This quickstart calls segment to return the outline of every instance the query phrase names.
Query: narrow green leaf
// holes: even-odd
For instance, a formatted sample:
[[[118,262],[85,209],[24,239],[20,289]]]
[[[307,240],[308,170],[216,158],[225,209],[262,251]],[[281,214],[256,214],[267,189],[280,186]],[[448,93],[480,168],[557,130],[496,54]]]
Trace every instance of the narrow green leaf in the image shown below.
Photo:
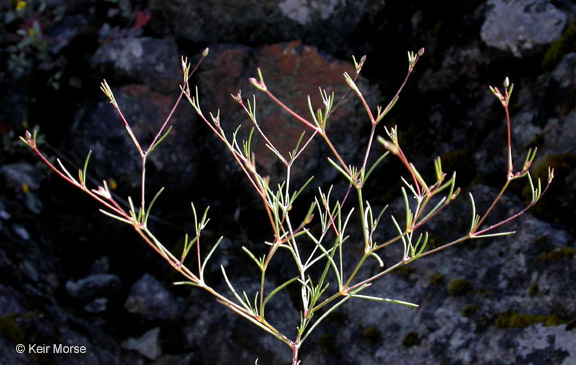
[[[385,153],[381,155],[378,159],[370,168],[367,174],[365,175],[363,183],[364,182],[369,178],[369,177],[378,165],[388,156],[389,152],[390,151],[386,151]]]
[[[300,136],[290,156],[291,156],[291,159],[293,156],[297,156],[300,145],[306,133],[306,131],[303,131]]]
[[[72,176],[68,170],[66,169],[58,157],[56,160],[59,165],[61,169],[66,175],[70,180],[76,183],[77,183],[77,180],[74,178]]]
[[[286,162],[286,160],[280,153],[276,148],[268,143],[265,143],[265,145],[278,159],[280,161],[285,164]]]
[[[427,213],[424,217],[419,220],[419,222],[424,222],[426,221],[440,210],[440,209],[445,203],[447,199],[446,197],[442,197],[438,203],[428,212]]]
[[[201,267],[201,272],[200,274],[202,278],[204,277],[203,272],[204,274],[205,268],[207,264],[211,258],[213,254],[219,246],[222,241],[224,237],[222,235],[218,240],[213,246],[207,255],[204,259],[202,264]]]
[[[236,291],[227,277],[225,269],[223,265],[221,265],[221,270],[226,283],[227,284],[229,289],[240,304],[247,310],[251,312],[252,312],[252,309],[251,309],[249,304],[246,304],[240,296]]]
[[[419,183],[420,183],[421,187],[426,188],[424,189],[428,190],[428,187],[426,183],[418,171],[412,163],[409,163],[411,170],[414,175]]]
[[[252,104],[248,98],[247,101],[247,106],[249,117],[252,119],[250,120],[256,121],[256,98],[254,94],[253,95],[253,99]]]
[[[151,209],[155,202],[163,191],[164,189],[164,187],[162,187],[156,194],[149,204],[148,205],[144,218],[143,222],[144,226],[146,226],[151,210]]]
[[[379,123],[392,109],[396,104],[399,99],[399,97],[397,94],[392,101],[388,104],[384,111],[378,114],[376,121],[376,123]]]
[[[86,157],[83,169],[81,173],[81,176],[79,180],[81,185],[85,187],[86,187],[87,168],[88,166],[89,160],[91,156],[92,151],[90,150],[88,153],[87,157]]]
[[[139,222],[141,222],[139,215],[139,213],[137,216],[136,210],[131,197],[129,195],[128,199],[130,210],[130,214],[134,221]]]
[[[289,204],[292,205],[293,203],[297,198],[311,182],[314,178],[314,176],[312,176],[306,181],[298,191],[293,194],[292,195],[289,201]]]
[[[357,62],[354,56],[352,56],[354,65],[355,65],[355,69],[357,74],[359,74],[361,70],[366,59],[366,55],[365,55],[361,57],[360,62]]]
[[[414,186],[406,181],[403,176],[401,179],[402,181],[405,185],[410,191],[412,195],[412,196],[417,197],[418,195],[418,194],[414,188]]]
[[[330,158],[329,157],[327,158],[330,164],[334,167],[352,184],[356,183],[355,182],[354,179],[335,162]]]
[[[181,257],[180,262],[181,265],[183,265],[186,258],[190,250],[196,242],[198,238],[198,236],[191,240],[189,240],[189,238],[188,234],[185,234],[184,242],[184,246]]]
[[[199,284],[191,281],[180,281],[178,282],[174,282],[173,285],[189,285],[197,287],[201,286]]]
[[[472,219],[470,228],[469,232],[472,233],[478,228],[477,225],[479,221],[480,218],[479,217],[476,213],[476,208],[474,199],[472,194],[470,192],[469,194],[471,202],[472,210]]]
[[[106,211],[102,209],[99,209],[100,212],[112,218],[122,222],[125,223],[132,225],[132,223],[131,221],[119,216],[112,213]]]
[[[325,249],[321,243],[315,240],[314,241],[314,242],[319,249],[321,250],[323,255],[326,259],[329,266],[333,268],[333,271],[335,274],[339,288],[342,284],[341,276],[336,263],[333,258],[337,245],[333,246],[329,251]],[[310,237],[313,238],[313,237],[310,233]]]
[[[406,227],[408,230],[411,229],[413,221],[413,214],[410,208],[410,206],[408,198],[406,191],[404,187],[401,188],[405,206],[406,223]]]
[[[321,124],[317,118],[316,114],[313,107],[310,95],[309,94],[307,99],[308,103],[308,107],[311,115],[315,124],[318,128],[322,129],[322,125]]]
[[[421,241],[422,235],[419,236],[413,255],[414,260],[415,259],[419,257],[422,253],[426,247],[428,242],[428,238],[429,238],[428,232],[427,231],[424,235],[424,238],[422,242]],[[419,250],[418,248],[419,246]]]
[[[280,291],[295,281],[299,280],[298,279],[298,277],[295,277],[291,279],[281,284],[281,285],[277,287],[267,296],[263,302],[264,307],[270,299]]]
[[[247,248],[244,246],[242,246],[242,250],[255,262],[260,269],[261,271],[263,268],[263,264],[262,260],[257,259],[253,253]]]
[[[346,82],[351,89],[357,93],[359,93],[359,90],[356,84],[350,75],[346,72],[345,71],[343,75],[344,77]]]
[[[384,302],[404,305],[412,307],[417,308],[420,306],[418,305],[413,303],[397,300],[385,298],[370,296],[355,294],[351,297],[362,299],[374,301]]]
[[[146,153],[148,155],[169,135],[172,129],[172,126],[170,126],[164,134],[157,140],[155,144],[150,147]]]
[[[200,233],[207,225],[210,220],[211,219],[207,218],[208,213],[210,206],[207,206],[201,219],[200,225],[198,228],[198,233]]]
[[[384,267],[384,263],[380,257],[374,252],[373,252],[369,255],[375,258],[378,262],[380,267]]]
[[[508,236],[512,235],[516,233],[515,231],[505,231],[507,232],[492,233],[488,234],[476,235],[472,237],[473,239],[480,238],[488,238],[499,237]]]

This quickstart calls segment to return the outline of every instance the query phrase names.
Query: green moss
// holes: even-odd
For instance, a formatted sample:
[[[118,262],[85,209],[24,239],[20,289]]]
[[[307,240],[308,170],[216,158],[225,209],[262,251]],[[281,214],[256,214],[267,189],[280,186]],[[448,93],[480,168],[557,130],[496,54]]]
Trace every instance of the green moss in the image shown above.
[[[573,188],[567,178],[571,172],[576,168],[576,153],[570,152],[559,154],[546,154],[536,161],[533,166],[533,180],[541,179],[544,187],[548,177],[548,167],[553,168],[555,177],[553,182],[541,201],[531,210],[534,215],[540,218],[551,222],[563,224],[573,224],[576,215],[572,206],[565,203],[567,196]],[[528,186],[522,193],[527,202],[530,200],[532,195]]]
[[[0,331],[4,332],[7,337],[11,340],[16,343],[22,343],[25,338],[25,333],[19,325],[16,320],[16,316],[12,315],[0,317]]]
[[[318,342],[318,346],[321,350],[326,352],[328,353],[335,352],[337,348],[334,335],[333,335],[329,333],[325,333],[319,338]]]
[[[431,250],[439,247],[445,244],[446,242],[443,237],[437,235],[431,234],[429,234],[427,244],[427,250]]]
[[[459,186],[468,186],[477,175],[474,168],[475,164],[473,157],[473,149],[467,148],[468,149],[452,150],[440,156],[441,158],[443,171],[450,173],[453,171],[458,171],[458,176]]]
[[[568,258],[573,258],[576,254],[576,248],[565,246],[561,248],[557,248],[550,252],[543,253],[538,256],[539,260],[549,262],[556,262],[563,259]]]
[[[529,289],[529,295],[532,296],[537,296],[539,293],[539,288],[537,284],[535,283],[531,285]]]
[[[469,305],[465,307],[462,311],[462,316],[467,317],[472,317],[476,313],[478,309],[478,305],[476,304],[472,304],[474,305]]]
[[[376,327],[368,327],[363,333],[363,335],[366,341],[370,344],[377,344],[381,342],[382,340],[382,334],[380,330]]]
[[[406,347],[411,347],[419,345],[421,343],[421,339],[416,332],[411,332],[406,335],[402,341],[402,344]]]
[[[562,36],[558,39],[552,42],[543,57],[542,66],[545,71],[550,71],[554,69],[561,61],[564,56],[568,53],[576,51],[576,20],[566,28]]]
[[[569,322],[564,320],[563,320],[554,314],[550,315],[535,315],[519,314],[515,311],[511,310],[499,314],[495,324],[499,328],[524,328],[536,323],[543,323],[545,327],[551,326],[555,326]]]
[[[410,275],[416,272],[416,271],[413,267],[405,265],[401,266],[400,266],[396,269],[393,271],[397,274],[404,277],[409,278]]]
[[[349,317],[348,314],[340,311],[334,311],[328,319],[328,321],[330,321],[334,323],[338,323],[341,324],[349,321]]]
[[[532,149],[536,148],[540,148],[544,145],[545,139],[545,133],[537,133],[534,138],[528,143],[527,148],[532,148]]]
[[[573,169],[576,165],[576,154],[571,152],[559,154],[547,154],[543,156],[535,162],[533,169],[533,174],[535,177],[543,179],[543,181],[546,181],[548,174],[548,168],[554,168],[555,172],[562,172],[566,174]]]
[[[444,275],[437,273],[432,274],[429,281],[430,283],[430,285],[438,285],[442,283],[444,279]]]
[[[451,296],[460,296],[464,295],[469,292],[472,288],[472,286],[470,282],[465,279],[459,279],[454,279],[449,282],[448,286],[448,290]]]
[[[545,245],[548,241],[549,237],[547,234],[536,239],[536,241],[534,243],[535,246],[541,246]]]

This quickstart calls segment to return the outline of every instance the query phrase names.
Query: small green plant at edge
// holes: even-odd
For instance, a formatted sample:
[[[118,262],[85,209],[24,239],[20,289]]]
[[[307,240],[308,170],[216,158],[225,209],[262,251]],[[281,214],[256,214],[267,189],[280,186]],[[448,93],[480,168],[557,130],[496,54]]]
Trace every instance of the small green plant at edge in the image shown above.
[[[507,127],[507,167],[504,185],[484,213],[477,210],[473,196],[469,194],[471,213],[469,230],[459,238],[427,250],[428,233],[420,233],[420,228],[435,217],[459,195],[460,191],[455,184],[455,172],[450,176],[443,172],[440,158],[434,159],[435,181],[426,182],[400,146],[396,126],[384,127],[385,136],[376,136],[376,128],[396,103],[402,90],[424,51],[408,52],[408,73],[388,105],[372,110],[356,82],[366,58],[362,57],[359,62],[354,58],[355,75],[343,74],[348,90],[335,105],[335,95],[321,88],[322,105],[317,110],[308,96],[310,116],[302,116],[286,105],[268,88],[259,68],[257,78],[250,78],[251,84],[296,120],[310,135],[303,134],[290,153],[282,154],[260,127],[256,112],[256,98],[243,100],[241,93],[232,96],[246,113],[254,127],[246,140],[238,140],[238,129],[230,135],[222,127],[219,113],[206,115],[202,110],[197,87],[191,90],[188,79],[208,54],[207,48],[194,68],[184,57],[181,62],[183,78],[178,99],[150,145],[143,146],[124,117],[108,84],[104,80],[100,87],[118,113],[141,159],[139,203],[128,197],[126,207],[113,197],[105,180],[95,188],[87,187],[87,171],[90,155],[74,177],[58,158],[56,166],[37,148],[36,133],[27,131],[22,139],[56,174],[100,203],[104,214],[131,226],[143,240],[177,271],[185,277],[185,281],[174,283],[191,285],[209,292],[218,302],[291,348],[293,365],[299,364],[299,349],[313,331],[339,307],[351,299],[400,304],[415,307],[419,305],[396,299],[367,295],[362,292],[387,274],[415,260],[439,252],[466,240],[512,235],[513,231],[501,231],[501,227],[522,215],[539,200],[553,179],[554,172],[550,168],[546,186],[532,180],[529,170],[537,151],[529,150],[522,168],[516,172],[513,166],[509,102],[513,86],[506,77],[502,93],[497,87],[489,87],[504,108]],[[209,222],[208,207],[202,212],[192,203],[195,231],[191,237],[186,235],[182,253],[173,253],[161,243],[149,229],[148,222],[152,206],[161,194],[162,188],[150,202],[146,201],[146,164],[149,156],[171,131],[170,119],[182,98],[186,98],[203,122],[230,153],[261,200],[272,233],[264,255],[258,256],[245,247],[241,248],[259,269],[259,288],[255,293],[238,292],[223,266],[221,271],[230,293],[220,293],[205,280],[205,268],[217,250],[221,237],[207,253],[201,250],[202,232]],[[342,199],[334,199],[331,189],[318,191],[303,219],[295,220],[291,207],[313,178],[295,190],[291,185],[292,166],[314,138],[323,140],[332,155],[326,160],[349,183],[348,193]],[[389,219],[398,234],[385,241],[377,241],[374,236],[386,211],[376,212],[364,194],[364,186],[374,170],[390,154],[399,159],[408,173],[401,190],[405,211],[403,222],[390,213]],[[353,94],[361,101],[371,127],[362,161],[356,165],[344,161],[328,132],[328,122],[333,112],[349,94]],[[291,338],[267,319],[266,306],[277,294],[289,286],[298,286],[300,306],[295,335]],[[487,226],[485,222],[512,182],[526,178],[532,193],[530,202],[521,210],[505,219]],[[269,177],[260,174],[255,155],[251,148],[254,132],[262,138],[268,148],[285,168],[284,180],[276,186],[271,186]],[[265,276],[274,264],[275,255],[281,251],[288,252],[295,266],[294,276],[270,289]],[[352,257],[347,254],[348,227],[354,220],[360,229],[363,251],[357,262],[350,266],[343,265]],[[394,264],[385,267],[380,255],[385,248],[394,244],[403,246],[403,253]],[[372,165],[367,162],[377,142],[387,150]],[[381,268],[375,273],[363,274],[362,267],[372,258]],[[355,208],[344,208],[344,202],[350,196],[355,196]],[[186,265],[187,255],[195,250],[194,265]],[[310,229],[313,222],[321,229]]]

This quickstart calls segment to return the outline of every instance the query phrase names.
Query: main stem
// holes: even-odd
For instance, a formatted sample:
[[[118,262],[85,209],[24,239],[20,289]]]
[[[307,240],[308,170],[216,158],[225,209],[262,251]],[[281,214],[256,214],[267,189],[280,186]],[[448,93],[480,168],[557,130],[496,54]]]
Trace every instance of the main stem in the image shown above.
[[[298,356],[300,344],[301,343],[297,342],[291,345],[292,351],[292,365],[298,365],[299,363]]]

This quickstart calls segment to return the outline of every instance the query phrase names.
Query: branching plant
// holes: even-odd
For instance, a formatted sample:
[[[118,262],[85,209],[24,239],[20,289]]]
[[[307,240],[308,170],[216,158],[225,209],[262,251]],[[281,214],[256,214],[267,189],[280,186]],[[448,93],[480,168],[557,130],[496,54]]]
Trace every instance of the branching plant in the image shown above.
[[[260,70],[257,78],[250,78],[251,84],[302,125],[305,132],[289,153],[282,153],[260,126],[256,111],[256,98],[243,100],[241,93],[232,96],[249,118],[253,127],[247,139],[239,140],[239,128],[231,133],[223,129],[219,112],[205,114],[201,107],[198,88],[190,89],[189,78],[209,52],[206,48],[194,69],[186,59],[182,59],[183,79],[178,100],[148,147],[140,143],[118,105],[109,85],[104,80],[100,87],[118,113],[141,159],[139,203],[129,197],[127,206],[116,200],[105,181],[94,189],[87,186],[87,171],[90,153],[76,177],[57,159],[56,166],[37,148],[36,133],[27,132],[21,139],[38,155],[41,160],[66,181],[83,191],[102,205],[101,213],[133,227],[146,243],[187,280],[177,283],[198,287],[212,294],[217,301],[290,347],[294,365],[299,363],[299,349],[314,330],[341,305],[352,299],[359,299],[413,306],[418,305],[399,300],[367,295],[362,293],[377,280],[401,266],[468,240],[510,235],[515,232],[500,230],[504,226],[522,215],[539,200],[553,179],[553,170],[549,170],[548,180],[543,188],[541,180],[533,181],[529,172],[537,150],[530,150],[521,169],[516,171],[513,164],[509,104],[513,86],[506,77],[502,93],[498,88],[489,87],[504,108],[507,127],[507,167],[505,183],[486,211],[479,212],[470,193],[471,214],[469,230],[460,237],[439,247],[427,250],[428,234],[420,228],[433,219],[459,195],[455,173],[449,176],[443,171],[440,157],[434,160],[435,181],[426,181],[406,155],[400,144],[396,126],[384,127],[385,136],[376,136],[377,128],[398,100],[400,94],[424,50],[408,53],[408,71],[404,81],[387,106],[373,109],[367,102],[356,82],[366,58],[354,59],[355,75],[343,74],[349,89],[335,105],[335,95],[320,88],[322,104],[318,109],[308,96],[309,116],[301,115],[285,104],[268,87]],[[222,239],[214,243],[208,253],[202,250],[202,232],[209,222],[208,207],[202,212],[192,203],[195,231],[192,236],[186,235],[182,253],[173,253],[158,240],[149,228],[148,222],[153,204],[163,191],[159,190],[150,202],[146,201],[146,164],[149,157],[170,133],[170,119],[182,98],[187,99],[200,118],[229,152],[261,200],[273,236],[263,244],[267,247],[264,255],[258,256],[246,247],[241,248],[260,271],[259,289],[254,293],[238,292],[223,266],[221,271],[230,293],[221,293],[206,281],[206,267]],[[320,189],[303,217],[297,218],[291,209],[312,180],[294,189],[291,178],[294,165],[315,138],[326,144],[331,155],[326,157],[329,164],[338,171],[349,185],[348,194],[335,200],[331,190]],[[408,173],[401,189],[405,210],[403,220],[391,214],[388,219],[398,233],[386,241],[376,240],[375,234],[384,218],[385,209],[378,213],[365,195],[364,187],[374,171],[389,154],[399,159]],[[371,127],[361,162],[356,165],[344,160],[329,133],[329,121],[334,111],[349,93],[361,100]],[[266,310],[268,303],[289,286],[295,286],[300,294],[300,307],[296,333],[292,338],[270,322]],[[501,221],[486,226],[486,221],[513,181],[526,178],[532,193],[531,200],[524,209]],[[284,167],[283,181],[275,186],[271,185],[270,178],[261,174],[251,142],[257,135]],[[294,266],[294,276],[271,288],[266,278],[277,259],[276,255],[282,251],[288,253]],[[348,239],[356,239],[348,234],[348,227],[354,224],[360,229],[363,251],[357,262],[350,263]],[[384,249],[392,245],[401,245],[403,254],[394,264],[385,267],[381,256]],[[381,269],[367,274],[362,269],[370,258],[375,259]],[[372,163],[370,156],[376,149],[376,144],[381,144],[387,151]],[[196,258],[186,261],[190,252],[195,252]],[[347,199],[354,200],[353,208],[348,208]]]

